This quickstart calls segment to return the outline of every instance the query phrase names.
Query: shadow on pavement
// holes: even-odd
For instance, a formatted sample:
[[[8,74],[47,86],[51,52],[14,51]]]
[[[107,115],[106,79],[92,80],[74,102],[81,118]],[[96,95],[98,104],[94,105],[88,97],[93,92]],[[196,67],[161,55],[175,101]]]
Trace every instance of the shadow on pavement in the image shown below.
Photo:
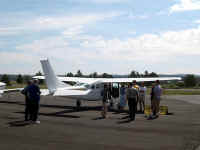
[[[135,120],[127,119],[129,120],[118,121],[117,124],[121,124],[133,122]]]
[[[7,123],[11,126],[9,127],[21,127],[25,126],[30,125],[30,123],[23,120],[19,121],[15,121],[9,122]]]
[[[106,119],[103,117],[97,117],[95,118],[91,119],[93,120],[97,120]]]
[[[63,113],[68,113],[68,110],[64,110],[66,111],[61,111],[53,113],[39,113],[39,117],[41,114],[41,116],[45,116],[56,117],[60,117],[73,118],[80,118],[80,116],[70,115],[66,115]],[[23,114],[25,113],[21,111],[19,112],[13,112],[15,113],[19,113]]]

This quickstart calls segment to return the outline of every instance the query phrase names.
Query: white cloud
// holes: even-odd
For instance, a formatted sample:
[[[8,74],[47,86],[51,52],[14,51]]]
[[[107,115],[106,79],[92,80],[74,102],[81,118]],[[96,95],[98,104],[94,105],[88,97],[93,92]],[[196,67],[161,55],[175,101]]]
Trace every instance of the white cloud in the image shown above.
[[[4,36],[15,35],[20,34],[23,30],[23,28],[19,27],[0,27],[0,36]]]
[[[69,38],[71,38],[75,37],[80,34],[84,32],[83,30],[83,26],[77,25],[79,26],[75,26],[65,30],[63,33],[63,35],[64,35]]]
[[[193,21],[195,22],[193,23],[200,24],[200,20],[195,20],[197,21]]]
[[[200,0],[179,0],[179,3],[178,3],[174,5],[170,8],[170,13],[184,11],[199,10],[200,10]]]
[[[184,66],[176,63],[176,59],[182,57],[186,58],[192,56],[200,56],[200,27],[197,28],[179,31],[171,31],[165,32],[158,34],[145,34],[141,36],[136,37],[123,40],[116,38],[109,40],[104,39],[104,37],[100,36],[95,37],[93,36],[80,36],[78,40],[79,40],[80,44],[75,48],[70,45],[70,41],[66,39],[64,35],[61,37],[51,37],[23,45],[17,47],[18,50],[24,50],[23,53],[28,54],[32,54],[39,57],[46,57],[53,58],[57,60],[62,60],[63,63],[68,70],[65,69],[64,71],[76,71],[77,69],[84,68],[86,72],[90,72],[90,70],[106,72],[114,72],[114,70],[106,70],[110,64],[103,64],[106,62],[112,62],[112,68],[118,70],[123,73],[127,73],[133,64],[135,65],[139,63],[141,69],[141,64],[147,64],[156,65],[162,63],[166,64],[170,61],[174,61],[174,64],[180,66],[179,70],[184,70]],[[58,67],[57,72],[63,73],[63,67]],[[173,70],[170,67],[169,70],[172,73],[177,71],[177,69]],[[95,70],[93,69],[100,65],[102,66],[97,68],[100,70]],[[96,61],[101,62],[101,64],[97,64]],[[87,66],[86,68],[82,66]]]
[[[43,39],[39,40],[35,40],[30,44],[26,44],[17,46],[16,49],[19,51],[26,53],[31,53],[37,55],[44,56],[45,58],[45,54],[47,56],[55,56],[53,55],[59,56],[60,53],[61,55],[63,51],[67,51],[68,41],[61,37],[50,37]]]
[[[8,24],[7,27],[1,27],[0,25],[0,35],[9,35],[27,33],[37,32],[48,31],[53,31],[58,30],[62,32],[64,34],[69,36],[76,35],[82,32],[82,29],[88,25],[101,21],[122,15],[122,13],[120,12],[106,12],[108,13],[92,14],[81,14],[62,16],[44,16],[36,18],[32,18],[29,20],[25,20],[19,23],[19,22],[15,24],[15,27],[11,25]]]
[[[142,20],[150,18],[148,17],[150,16],[143,14],[144,15],[140,14],[142,15],[136,15],[132,12],[134,11],[129,11],[127,15],[128,15],[128,18],[133,19],[141,19]]]
[[[126,40],[122,40],[124,41],[118,39],[106,40],[103,39],[93,40],[83,42],[81,46],[91,50],[94,49],[99,52],[97,56],[95,57],[100,57],[105,59],[117,61],[122,59],[125,60],[130,61],[134,59],[134,60],[147,62],[166,62],[171,56],[196,55],[200,55],[200,28],[195,28],[197,29],[191,29],[180,31],[170,31],[158,34],[147,34],[134,38],[130,38]],[[95,54],[92,55],[95,56]]]
[[[135,31],[131,31],[128,33],[134,35],[138,32]]]

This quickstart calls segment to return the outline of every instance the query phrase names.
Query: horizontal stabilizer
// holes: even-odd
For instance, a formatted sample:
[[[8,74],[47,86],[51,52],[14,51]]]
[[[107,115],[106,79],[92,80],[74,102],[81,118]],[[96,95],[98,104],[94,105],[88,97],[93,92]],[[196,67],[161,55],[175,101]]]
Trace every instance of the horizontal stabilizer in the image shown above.
[[[39,95],[44,96],[50,95],[50,93],[48,89],[40,89],[41,94]]]

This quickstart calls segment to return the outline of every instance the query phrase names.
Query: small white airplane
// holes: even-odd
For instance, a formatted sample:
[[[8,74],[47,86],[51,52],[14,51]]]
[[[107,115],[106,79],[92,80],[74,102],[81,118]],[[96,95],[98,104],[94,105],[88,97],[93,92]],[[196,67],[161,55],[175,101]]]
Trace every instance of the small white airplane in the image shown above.
[[[2,82],[0,82],[0,96],[1,98],[3,94],[6,93],[12,92],[21,91],[22,89],[22,88],[8,89],[6,89],[6,84]]]
[[[154,81],[158,80],[162,81],[177,80],[181,80],[181,78],[177,77],[173,77],[163,78],[159,77],[153,78],[90,78],[70,77],[57,77],[54,72],[47,58],[46,60],[41,60],[42,67],[44,74],[44,76],[36,76],[32,78],[37,79],[45,79],[45,80],[48,90],[41,90],[42,94],[40,95],[49,95],[65,97],[69,97],[73,99],[77,100],[76,103],[77,107],[79,108],[81,104],[81,100],[89,100],[93,101],[100,100],[102,99],[101,92],[103,88],[103,84],[108,83],[130,83],[134,81],[132,80],[136,80],[138,82]],[[69,81],[78,83],[73,86],[63,82],[71,82]]]

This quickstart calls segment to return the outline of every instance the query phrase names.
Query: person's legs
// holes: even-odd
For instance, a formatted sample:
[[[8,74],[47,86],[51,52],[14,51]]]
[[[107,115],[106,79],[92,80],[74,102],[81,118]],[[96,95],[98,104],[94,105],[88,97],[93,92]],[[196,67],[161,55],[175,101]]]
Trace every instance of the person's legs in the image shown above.
[[[106,102],[102,102],[104,103],[102,104],[103,106],[102,115],[105,119],[107,114],[107,109]]]
[[[29,101],[29,106],[30,120],[32,120],[33,122],[34,116],[34,104],[32,100]]]
[[[36,103],[35,101],[33,105],[34,105],[33,109],[34,107],[33,112],[33,121],[37,121],[38,117],[39,105],[39,104],[36,100]]]
[[[135,103],[135,110],[137,113],[137,107],[139,100],[136,100]]]
[[[29,112],[28,107],[28,101],[26,97],[25,102],[25,121],[28,121],[29,117],[28,119]]]
[[[141,112],[144,112],[145,108],[145,97],[144,95],[142,99],[142,103],[143,111]]]
[[[156,115],[156,107],[157,109],[156,104],[156,100],[155,97],[152,101],[152,105],[153,103],[152,108],[153,115]]]
[[[131,120],[135,120],[135,119],[136,105],[135,107],[136,103],[135,99],[129,99],[129,108],[130,118]]]
[[[129,115],[130,118],[131,120],[132,116],[133,107],[131,103],[131,99],[128,99],[129,112]]]
[[[159,115],[159,110],[160,100],[157,99],[156,102],[156,114]]]
[[[136,106],[135,108],[136,103],[136,99],[133,99],[133,103],[132,106],[133,104],[132,109],[133,107],[132,118],[130,119],[135,120]]]
[[[153,113],[153,98],[152,95],[150,101],[151,99],[151,109]]]
[[[139,107],[139,111],[142,112],[142,100],[141,102],[142,98],[143,97],[139,96],[139,101],[138,99]]]

